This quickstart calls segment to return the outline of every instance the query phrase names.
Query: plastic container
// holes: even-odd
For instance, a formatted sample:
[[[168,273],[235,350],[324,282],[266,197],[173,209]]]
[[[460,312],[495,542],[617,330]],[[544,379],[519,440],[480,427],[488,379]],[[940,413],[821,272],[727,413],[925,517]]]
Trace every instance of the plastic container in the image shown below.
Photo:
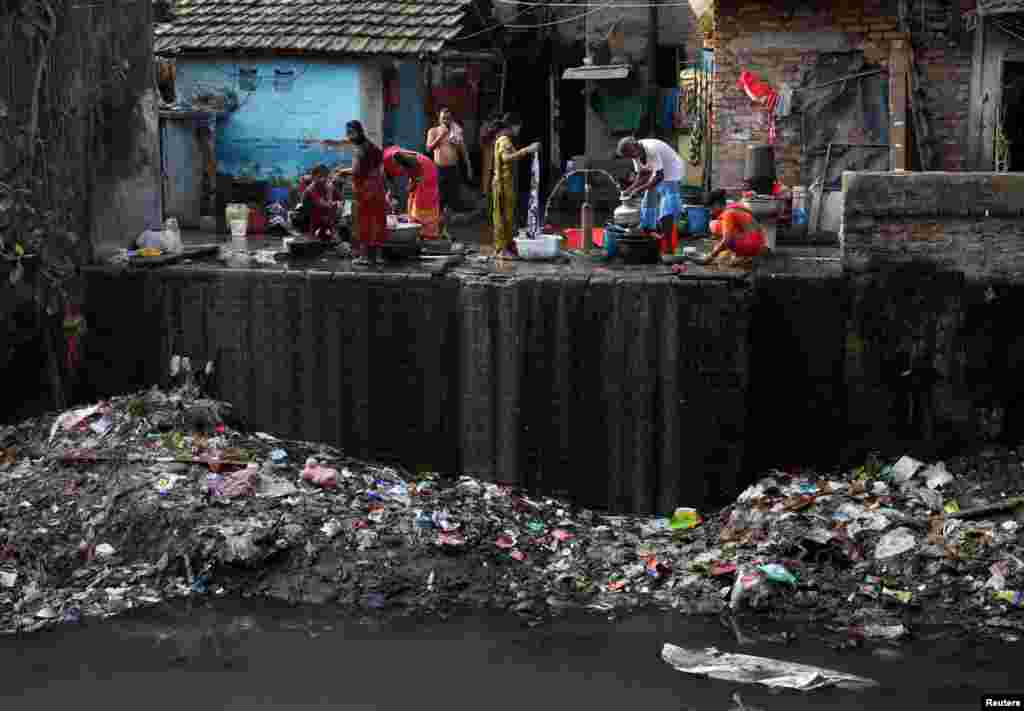
[[[261,235],[265,232],[267,221],[262,209],[253,207],[249,210],[248,225],[248,234],[253,235]]]
[[[285,186],[286,187],[271,187],[268,192],[269,203],[283,203],[287,204],[289,199],[290,188]]]
[[[567,228],[565,232],[567,240],[567,247],[574,249],[582,249],[582,229],[578,228]],[[593,239],[594,246],[603,246],[604,242],[604,229],[595,227],[592,231]]]
[[[606,236],[602,228],[602,241],[608,258],[615,258],[618,254],[618,237],[616,231],[608,231]],[[595,243],[597,240],[596,235],[597,229],[595,229]]]
[[[708,233],[710,221],[710,209],[706,207],[700,206],[687,205],[685,208],[687,215],[688,232],[692,235],[700,235]]]
[[[536,238],[516,238],[515,241],[519,257],[526,260],[535,259],[549,259],[558,256],[560,249],[561,235],[541,235]]]
[[[248,226],[247,220],[243,219],[235,219],[229,221],[232,237],[236,239],[246,237]]]
[[[247,221],[248,219],[249,209],[247,205],[240,203],[229,203],[225,209],[226,223],[230,230],[231,223],[237,220]]]

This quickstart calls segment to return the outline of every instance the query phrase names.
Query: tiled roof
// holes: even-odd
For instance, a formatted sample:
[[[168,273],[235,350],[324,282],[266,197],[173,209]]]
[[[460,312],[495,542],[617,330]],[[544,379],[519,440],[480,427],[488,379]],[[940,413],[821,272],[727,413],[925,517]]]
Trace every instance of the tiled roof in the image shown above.
[[[407,55],[432,54],[440,51],[448,41],[463,33],[463,21],[472,10],[472,0],[398,0],[387,2],[368,0],[176,0],[176,20],[155,27],[155,50],[159,55],[181,51],[256,51],[289,50],[329,54],[374,54]]]

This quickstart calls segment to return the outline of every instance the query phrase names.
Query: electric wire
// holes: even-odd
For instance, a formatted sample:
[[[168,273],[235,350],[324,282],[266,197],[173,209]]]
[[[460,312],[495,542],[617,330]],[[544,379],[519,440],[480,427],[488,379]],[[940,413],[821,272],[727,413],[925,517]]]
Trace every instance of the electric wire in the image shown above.
[[[494,0],[499,3],[517,6],[536,7],[581,7],[585,3],[579,2],[535,2],[528,0]],[[692,3],[686,2],[654,3],[619,3],[615,2],[614,7],[619,8],[650,8],[655,7],[660,8],[665,7],[669,8],[676,7],[690,7]]]
[[[490,27],[468,35],[453,38],[448,42],[457,42],[473,38],[496,30],[501,28],[516,29],[531,29],[554,26],[579,20],[594,14],[598,12],[619,7],[613,2],[609,2],[602,5],[594,7],[587,11],[571,17],[553,21],[528,25],[503,23],[498,23]]]

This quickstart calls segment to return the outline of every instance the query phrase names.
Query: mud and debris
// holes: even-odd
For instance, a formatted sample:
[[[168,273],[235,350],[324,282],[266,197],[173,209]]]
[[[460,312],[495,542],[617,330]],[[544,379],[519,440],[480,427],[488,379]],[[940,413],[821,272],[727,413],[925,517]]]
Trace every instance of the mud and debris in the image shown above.
[[[613,516],[465,476],[454,478],[358,461],[325,444],[279,439],[267,433],[245,431],[230,405],[204,398],[192,381],[171,389],[146,391],[0,429],[0,630],[9,633],[115,615],[179,598],[232,594],[338,606],[359,614],[444,616],[465,606],[508,610],[533,625],[576,608],[616,617],[646,606],[695,615],[810,621],[831,631],[842,646],[906,640],[924,625],[950,625],[1014,641],[1024,632],[1024,551],[1020,544],[1022,451],[994,450],[945,462],[872,459],[853,471],[817,472],[798,470],[768,472],[718,513],[681,507],[660,518]]]

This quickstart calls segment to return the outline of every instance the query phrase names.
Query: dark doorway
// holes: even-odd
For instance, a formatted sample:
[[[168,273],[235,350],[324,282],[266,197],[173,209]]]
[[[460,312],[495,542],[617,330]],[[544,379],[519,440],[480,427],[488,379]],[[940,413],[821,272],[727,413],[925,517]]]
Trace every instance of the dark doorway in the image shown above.
[[[542,144],[541,165],[547,165],[549,146],[551,108],[549,92],[549,75],[551,63],[551,44],[549,40],[539,45],[533,36],[514,37],[506,49],[508,68],[504,111],[519,113],[522,120],[522,132],[516,143],[518,148],[537,141]],[[528,202],[530,183],[529,161],[524,161],[519,171],[520,214],[524,217],[519,221],[525,224],[526,207]],[[545,195],[550,185],[550,176],[542,170],[541,195]]]
[[[1016,172],[1024,172],[1024,61],[1006,61],[1003,66],[1002,127],[1003,133],[1008,144],[1006,153],[1007,163],[1005,169]],[[1000,155],[1000,141],[997,128],[995,152],[998,163]]]
[[[561,146],[561,153],[563,160],[569,160],[576,156],[584,155],[586,149],[585,138],[585,100],[584,96],[585,82],[577,80],[563,80],[559,78],[566,68],[583,66],[584,48],[581,41],[563,49],[558,56],[558,65],[559,117],[556,128],[560,136]]]

